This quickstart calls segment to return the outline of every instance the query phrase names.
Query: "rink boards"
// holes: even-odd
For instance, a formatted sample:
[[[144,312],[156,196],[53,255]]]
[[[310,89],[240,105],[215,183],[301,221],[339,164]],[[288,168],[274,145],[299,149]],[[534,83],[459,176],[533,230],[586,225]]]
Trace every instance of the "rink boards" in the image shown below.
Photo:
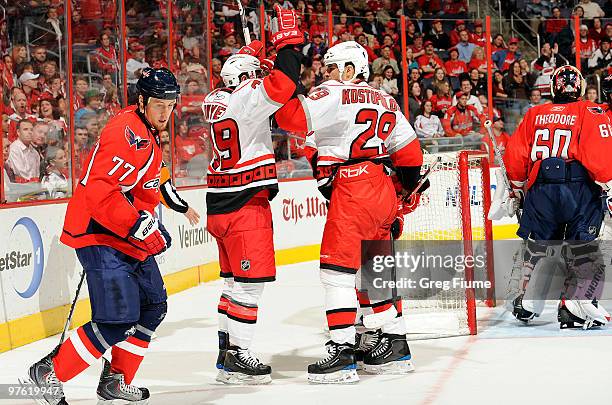
[[[79,281],[81,269],[73,249],[59,242],[67,203],[59,203],[0,210],[0,222],[2,226],[0,237],[0,352],[61,332]],[[199,225],[191,226],[185,217],[160,205],[158,214],[173,238],[172,246],[169,251],[157,257],[169,293],[172,294],[218,277],[218,259],[215,241],[206,230],[205,188],[184,190],[180,193],[200,215],[202,220]],[[327,210],[325,202],[318,192],[314,179],[281,182],[279,195],[272,201],[277,265],[282,265],[317,259],[322,232]],[[73,326],[81,325],[90,318],[87,288],[83,286],[73,320]],[[516,227],[511,219],[495,225],[498,238],[511,237]]]

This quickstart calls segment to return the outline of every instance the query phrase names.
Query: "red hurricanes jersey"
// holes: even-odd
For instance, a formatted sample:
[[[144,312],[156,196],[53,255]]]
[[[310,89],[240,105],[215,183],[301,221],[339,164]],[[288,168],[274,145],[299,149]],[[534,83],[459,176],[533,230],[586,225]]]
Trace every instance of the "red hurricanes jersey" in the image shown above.
[[[82,174],[73,196],[68,204],[61,241],[67,245],[76,248],[94,245],[105,245],[116,249],[139,260],[144,260],[148,255],[141,243],[128,237],[129,231],[138,219],[140,210],[152,212],[160,202],[159,183],[162,158],[157,131],[144,121],[144,117],[137,113],[134,105],[122,110],[110,120],[102,131],[98,142],[94,147],[84,165]]]
[[[601,106],[586,100],[565,104],[544,104],[530,108],[507,145],[504,157],[509,179],[516,186],[522,186],[528,180],[528,188],[535,180],[542,160],[551,157],[557,157],[569,160],[577,160],[587,169],[592,179],[600,183],[606,183],[612,179],[612,166],[609,162],[612,155],[612,125],[609,117]]]

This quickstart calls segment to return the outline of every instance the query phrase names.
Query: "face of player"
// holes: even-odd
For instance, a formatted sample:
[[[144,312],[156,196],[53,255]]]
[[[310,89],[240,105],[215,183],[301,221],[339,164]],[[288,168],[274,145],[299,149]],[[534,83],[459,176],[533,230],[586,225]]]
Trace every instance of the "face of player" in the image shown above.
[[[165,129],[168,124],[171,115],[177,102],[176,100],[166,100],[150,97],[145,109],[145,116],[149,121],[156,129],[160,131]]]

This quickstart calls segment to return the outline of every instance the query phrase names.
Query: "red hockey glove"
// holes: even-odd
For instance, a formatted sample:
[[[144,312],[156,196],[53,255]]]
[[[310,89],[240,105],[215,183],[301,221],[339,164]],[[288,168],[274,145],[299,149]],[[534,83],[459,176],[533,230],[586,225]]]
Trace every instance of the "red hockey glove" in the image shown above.
[[[257,40],[253,40],[249,45],[245,45],[239,50],[238,54],[246,54],[259,58],[263,55],[263,51],[264,47],[261,41]]]
[[[266,75],[270,74],[270,73],[274,67],[274,63],[275,57],[269,57],[271,58],[266,58],[260,59],[260,65],[264,75]]]
[[[399,201],[401,201],[398,205],[398,212],[401,212],[402,215],[406,215],[414,211],[418,207],[420,200],[421,195],[420,193],[416,193],[406,200],[402,199]]]
[[[169,236],[167,232],[163,233],[160,230],[160,224],[157,218],[150,213],[145,211],[140,211],[140,217],[131,229],[129,235],[143,244],[149,255],[156,255],[161,253],[167,249],[169,245]]]
[[[304,35],[299,28],[297,24],[297,18],[294,10],[286,10],[277,4],[274,7],[277,17],[279,29],[276,33],[272,35],[271,40],[277,51],[289,45],[300,45],[304,43]]]

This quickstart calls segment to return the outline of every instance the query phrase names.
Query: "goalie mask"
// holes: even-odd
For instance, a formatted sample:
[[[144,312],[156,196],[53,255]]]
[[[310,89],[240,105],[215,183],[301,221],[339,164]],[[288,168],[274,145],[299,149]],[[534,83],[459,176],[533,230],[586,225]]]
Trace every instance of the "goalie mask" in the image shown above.
[[[583,97],[586,89],[586,83],[581,73],[576,67],[569,65],[565,65],[556,69],[552,76],[550,85],[551,87],[551,94],[553,97],[553,102],[570,102],[577,101],[579,97]]]
[[[365,50],[361,45],[354,41],[348,41],[337,44],[328,49],[324,56],[324,64],[327,66],[332,64],[336,64],[341,78],[347,64],[353,64],[355,71],[355,76],[348,81],[355,79],[359,74],[363,75],[365,81],[367,81],[369,77],[369,69],[367,52]]]
[[[261,77],[262,74],[259,60],[255,57],[247,54],[237,54],[230,56],[224,64],[221,70],[221,76],[226,87],[234,88],[240,84],[242,76],[245,75],[247,79],[251,79]]]

